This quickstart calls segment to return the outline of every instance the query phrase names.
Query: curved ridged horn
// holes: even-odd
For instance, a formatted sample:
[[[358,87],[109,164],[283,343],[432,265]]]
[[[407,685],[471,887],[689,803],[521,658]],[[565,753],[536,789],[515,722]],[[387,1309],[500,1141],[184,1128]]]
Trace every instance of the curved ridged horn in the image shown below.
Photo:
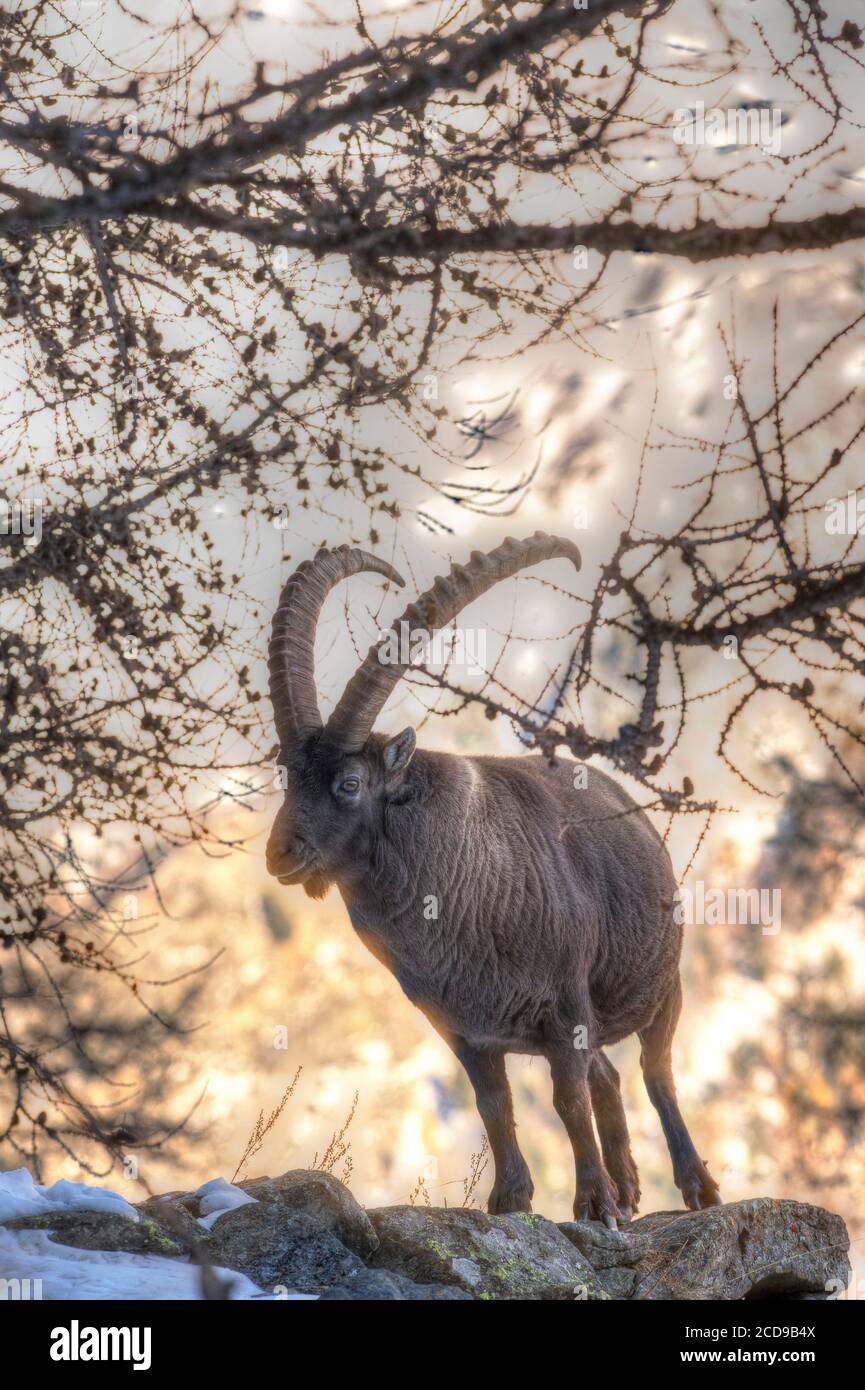
[[[437,578],[430,589],[409,606],[384,639],[374,645],[346,688],[326,725],[327,736],[347,751],[356,752],[363,747],[384,704],[406,670],[407,663],[383,662],[378,652],[390,649],[395,637],[401,655],[408,653],[413,633],[420,631],[432,634],[452,621],[459,612],[497,583],[528,567],[553,558],[568,558],[578,570],[582,562],[579,551],[573,542],[538,532],[521,542],[510,537],[488,554],[473,552],[467,565],[454,564],[448,576]]]
[[[333,550],[321,549],[313,559],[303,562],[284,584],[273,620],[269,652],[270,692],[276,729],[281,747],[288,747],[295,741],[321,728],[322,724],[316,696],[314,666],[314,646],[317,623],[322,606],[331,589],[342,580],[361,572],[376,572],[402,588],[404,580],[391,565],[364,551],[342,546]]]

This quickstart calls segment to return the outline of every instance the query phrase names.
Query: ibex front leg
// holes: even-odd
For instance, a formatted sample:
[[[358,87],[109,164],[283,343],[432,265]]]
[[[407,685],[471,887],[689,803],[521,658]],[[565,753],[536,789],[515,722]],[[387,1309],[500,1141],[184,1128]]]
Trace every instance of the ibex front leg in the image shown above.
[[[576,1221],[599,1220],[614,1230],[617,1226],[616,1190],[603,1164],[594,1132],[588,1074],[590,1055],[587,1050],[577,1050],[567,1041],[548,1048],[546,1053],[552,1073],[554,1105],[567,1130],[574,1153],[576,1173],[576,1191],[574,1214]]]
[[[460,1039],[452,1039],[452,1045],[472,1084],[479,1112],[487,1133],[495,1165],[495,1182],[488,1201],[489,1214],[500,1215],[518,1211],[530,1212],[533,1187],[530,1172],[517,1143],[511,1093],[505,1069],[505,1060],[503,1051],[477,1048]]]

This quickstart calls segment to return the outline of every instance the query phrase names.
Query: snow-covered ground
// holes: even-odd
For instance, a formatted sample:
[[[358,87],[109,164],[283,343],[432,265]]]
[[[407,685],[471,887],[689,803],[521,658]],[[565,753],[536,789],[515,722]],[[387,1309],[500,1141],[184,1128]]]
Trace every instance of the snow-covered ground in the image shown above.
[[[29,1171],[23,1168],[9,1172],[0,1172],[0,1223],[17,1217],[40,1216],[48,1212],[82,1210],[116,1213],[138,1221],[140,1215],[123,1197],[105,1189],[62,1180],[49,1187],[35,1184]]]
[[[200,1269],[186,1260],[147,1254],[93,1251],[52,1243],[47,1230],[12,1230],[0,1224],[0,1282],[0,1298],[41,1297],[47,1300],[193,1300],[202,1298]],[[41,1216],[51,1212],[94,1211],[116,1213],[138,1221],[139,1213],[123,1198],[110,1190],[62,1180],[49,1187],[36,1185],[26,1168],[10,1172],[0,1173],[0,1223],[20,1216]],[[195,1193],[202,1198],[200,1224],[209,1229],[221,1213],[255,1200],[220,1177],[205,1184]],[[229,1290],[229,1299],[271,1301],[274,1296],[258,1287],[243,1274],[217,1267],[213,1272]],[[287,1294],[280,1297],[302,1301],[314,1295]]]
[[[30,1281],[30,1298],[41,1288],[41,1297],[47,1300],[192,1300],[202,1298],[199,1268],[179,1259],[168,1259],[157,1255],[92,1251],[63,1246],[52,1242],[45,1231],[12,1231],[0,1226],[0,1279]],[[265,1299],[272,1298],[240,1273],[217,1268],[215,1272],[223,1283],[230,1282],[229,1297],[234,1300]],[[9,1290],[6,1297],[20,1297],[20,1285]]]

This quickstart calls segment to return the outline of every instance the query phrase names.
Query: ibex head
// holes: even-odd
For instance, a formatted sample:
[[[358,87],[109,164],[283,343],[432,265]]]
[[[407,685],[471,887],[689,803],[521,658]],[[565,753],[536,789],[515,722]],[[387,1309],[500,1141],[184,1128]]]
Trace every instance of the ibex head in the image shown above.
[[[363,551],[344,546],[332,551],[324,550],[298,568],[285,584],[273,622],[269,659],[271,697],[280,748],[280,763],[287,771],[285,799],[272,828],[267,849],[267,870],[284,883],[302,883],[310,896],[321,896],[332,882],[347,882],[366,871],[383,828],[386,807],[405,795],[405,779],[415,748],[415,734],[410,727],[390,740],[372,734],[373,726],[389,695],[407,669],[407,664],[382,658],[395,647],[389,635],[373,646],[323,726],[316,697],[313,656],[317,619],[329,591],[343,579],[361,572],[376,572],[402,588],[404,581],[392,566]],[[406,609],[393,627],[401,656],[417,634],[434,634],[497,582],[546,559],[566,556],[579,568],[580,554],[572,542],[538,533],[523,541],[509,539],[487,556],[474,551],[467,565],[457,565]]]

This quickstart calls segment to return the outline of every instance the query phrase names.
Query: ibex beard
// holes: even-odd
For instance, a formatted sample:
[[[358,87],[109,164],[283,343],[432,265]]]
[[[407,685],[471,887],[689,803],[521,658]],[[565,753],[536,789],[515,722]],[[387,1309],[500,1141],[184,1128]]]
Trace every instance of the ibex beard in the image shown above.
[[[388,739],[372,732],[375,720],[407,666],[379,659],[386,638],[371,649],[325,725],[318,714],[313,663],[315,629],[321,607],[334,584],[365,570],[403,585],[392,566],[361,550],[339,547],[302,564],[284,586],[275,616],[270,651],[271,694],[287,790],[267,843],[267,869],[283,884],[300,884],[314,898],[336,884],[358,934],[451,1047],[470,1078],[496,1167],[487,1209],[494,1214],[531,1210],[533,1182],[519,1147],[505,1062],[507,1052],[543,1055],[551,1067],[554,1104],[571,1140],[576,1168],[575,1217],[616,1225],[637,1211],[640,1193],[616,1071],[602,1049],[637,1032],[645,1083],[668,1144],[676,1183],[691,1210],[721,1202],[717,1186],[695,1148],[677,1104],[670,1052],[681,1005],[679,962],[682,929],[674,913],[676,883],[667,850],[646,816],[618,783],[598,770],[557,757],[460,756],[417,749],[412,728]],[[542,561],[563,557],[579,568],[579,553],[570,541],[538,533],[522,542],[509,539],[487,556],[476,552],[407,608],[393,629],[435,632],[499,581]]]

